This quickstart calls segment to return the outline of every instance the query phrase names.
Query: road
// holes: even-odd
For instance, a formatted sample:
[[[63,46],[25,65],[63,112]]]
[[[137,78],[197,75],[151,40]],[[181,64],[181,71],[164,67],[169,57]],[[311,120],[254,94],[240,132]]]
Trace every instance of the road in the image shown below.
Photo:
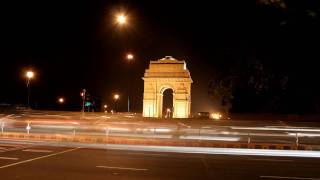
[[[167,139],[190,140],[198,140],[215,141],[219,142],[224,141],[230,141],[258,143],[271,143],[294,144],[298,141],[300,144],[315,145],[319,145],[320,139],[320,122],[306,122],[302,123],[298,122],[266,121],[241,121],[223,120],[217,121],[211,120],[161,119],[143,118],[137,114],[129,114],[87,113],[83,117],[81,112],[37,111],[16,111],[0,114],[0,126],[3,126],[4,132],[12,132],[27,133],[26,129],[28,122],[31,128],[29,133],[60,134],[70,136],[77,135],[96,136],[105,137],[107,133],[108,136],[128,138],[149,138],[165,140]]]
[[[0,177],[7,180],[16,179],[21,179],[25,180],[38,179],[54,180],[63,179],[93,179],[97,180],[114,179],[216,179],[220,180],[239,179],[249,180],[252,179],[281,179],[320,180],[320,175],[319,171],[320,165],[320,153],[316,157],[312,157],[270,156],[266,155],[262,156],[252,155],[219,154],[213,153],[192,153],[192,151],[187,153],[167,152],[159,150],[151,151],[138,150],[130,147],[120,149],[92,148],[84,146],[60,146],[43,142],[15,141],[6,141],[0,140],[0,147],[3,151],[0,154]]]

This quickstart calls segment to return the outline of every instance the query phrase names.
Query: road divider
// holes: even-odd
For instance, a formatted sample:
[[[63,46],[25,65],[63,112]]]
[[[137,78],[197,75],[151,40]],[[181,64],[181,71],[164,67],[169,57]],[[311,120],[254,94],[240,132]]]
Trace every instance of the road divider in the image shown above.
[[[107,137],[103,136],[76,135],[76,136],[57,134],[37,134],[17,133],[10,132],[6,133],[2,133],[0,136],[0,139],[38,140],[45,141],[68,142],[93,143],[91,144],[115,144],[138,145],[163,146],[171,146],[194,147],[204,147],[227,148],[231,148],[254,149],[264,149],[287,150],[320,150],[320,145],[313,145],[301,144],[297,145],[296,143],[287,144],[283,143],[262,143],[254,142],[246,143],[248,142],[230,141],[214,141],[205,139],[201,140],[193,139],[165,139],[147,138],[121,137],[111,136]]]

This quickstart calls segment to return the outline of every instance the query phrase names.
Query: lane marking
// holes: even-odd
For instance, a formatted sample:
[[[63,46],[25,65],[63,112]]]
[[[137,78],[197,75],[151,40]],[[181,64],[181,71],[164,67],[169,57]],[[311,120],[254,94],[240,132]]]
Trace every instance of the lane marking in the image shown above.
[[[22,161],[15,163],[10,164],[2,166],[0,166],[0,169],[3,169],[9,167],[14,166],[25,163],[37,160],[46,158],[62,154],[69,152],[74,151],[80,148],[81,147],[77,147],[77,148],[70,149],[56,153],[43,156],[42,156],[35,158]]]
[[[128,153],[126,154],[133,155],[138,155],[151,156],[158,156],[165,157],[169,155],[164,154],[160,154],[150,153],[152,154],[148,153]]]
[[[310,177],[312,178],[298,177],[293,177],[279,176],[260,176],[260,178],[264,178],[275,179],[288,179],[303,180],[320,180],[320,178],[316,178]]]
[[[135,168],[123,167],[118,167],[104,166],[95,166],[98,168],[112,169],[125,170],[140,171],[147,171],[148,169],[139,168]]]
[[[18,160],[19,158],[5,157],[0,157],[0,159],[9,160]]]
[[[287,160],[273,159],[248,159],[246,160],[253,161],[263,161],[278,162],[293,162],[293,160]]]
[[[38,152],[47,153],[52,152],[52,150],[48,150],[34,149],[26,149],[21,151],[28,152]]]

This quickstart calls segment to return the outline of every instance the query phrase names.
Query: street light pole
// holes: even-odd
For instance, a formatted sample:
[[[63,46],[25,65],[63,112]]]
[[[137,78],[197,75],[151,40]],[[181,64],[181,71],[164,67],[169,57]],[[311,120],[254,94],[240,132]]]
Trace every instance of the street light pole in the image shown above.
[[[29,109],[30,107],[30,98],[31,90],[30,83],[31,85],[31,80],[34,76],[34,72],[30,71],[27,71],[26,75],[27,79],[26,86],[27,84],[27,105]]]
[[[120,98],[119,94],[115,94],[114,96],[115,104],[115,111],[118,112],[117,103],[118,99]]]
[[[104,112],[107,113],[107,107],[108,107],[105,103],[104,108]]]
[[[86,90],[87,89],[83,89],[81,93],[80,94],[82,98],[82,111],[81,109],[82,113],[82,116],[84,116],[85,107],[84,109],[85,102]]]
[[[131,69],[130,64],[131,62],[134,58],[133,54],[129,53],[130,54],[127,54],[126,58],[128,62],[128,80],[127,78],[128,84],[128,88],[127,86],[128,90],[128,98],[127,107],[127,111],[130,112],[130,97],[131,91],[130,82],[131,84],[130,80],[131,74]]]
[[[28,79],[27,82],[27,103],[29,109],[30,107],[30,79]]]

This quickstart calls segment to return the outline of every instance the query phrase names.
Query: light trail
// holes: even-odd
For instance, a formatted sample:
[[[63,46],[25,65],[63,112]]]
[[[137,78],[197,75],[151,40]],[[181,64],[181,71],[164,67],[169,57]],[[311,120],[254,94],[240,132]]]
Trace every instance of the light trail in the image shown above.
[[[240,137],[227,137],[211,136],[197,136],[188,135],[184,136],[180,136],[180,139],[185,139],[196,140],[200,139],[198,140],[206,140],[221,141],[230,141],[235,142],[240,140]]]
[[[306,137],[320,137],[320,134],[308,133],[288,133],[289,136],[293,136]]]
[[[100,149],[123,150],[128,151],[151,152],[156,152],[175,153],[198,154],[205,154],[224,155],[247,156],[261,156],[266,157],[264,156],[279,157],[297,157],[316,158],[320,158],[320,151],[290,150],[279,150],[257,149],[252,149],[230,148],[217,148],[195,147],[188,147],[166,146],[159,146],[137,145],[121,145],[109,144],[106,146],[103,144],[94,144],[72,143],[52,143],[48,145],[68,147],[76,147],[95,148]]]
[[[309,129],[293,128],[278,128],[262,127],[240,127],[232,126],[229,128],[239,130],[260,130],[277,131],[293,131],[300,132],[298,131],[307,132],[319,132],[320,134],[320,129]]]

